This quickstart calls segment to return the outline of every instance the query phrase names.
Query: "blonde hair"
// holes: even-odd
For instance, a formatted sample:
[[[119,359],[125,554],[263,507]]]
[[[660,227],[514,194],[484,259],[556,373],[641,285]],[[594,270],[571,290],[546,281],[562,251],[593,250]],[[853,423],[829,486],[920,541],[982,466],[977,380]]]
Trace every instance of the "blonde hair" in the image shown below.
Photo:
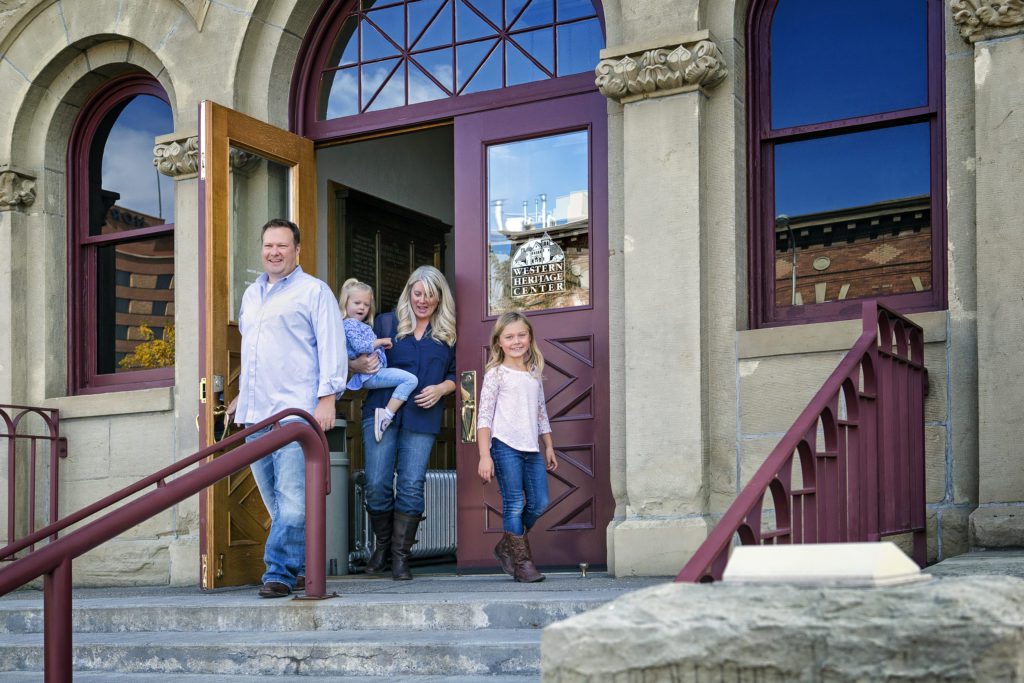
[[[339,297],[339,304],[343,319],[349,317],[347,313],[347,304],[352,292],[356,290],[366,292],[370,298],[368,313],[363,322],[372,326],[373,324],[375,312],[375,302],[373,288],[369,285],[354,278],[349,278],[342,285]]]
[[[453,347],[456,340],[455,310],[453,296],[442,273],[432,266],[424,265],[413,271],[401,293],[395,311],[397,324],[396,340],[414,333],[415,327],[415,317],[411,303],[411,289],[418,282],[422,284],[429,299],[437,299],[438,304],[430,319],[431,335],[434,339]]]
[[[521,311],[509,311],[502,314],[496,321],[491,334],[489,359],[485,367],[485,371],[497,367],[505,361],[505,355],[500,343],[500,338],[506,327],[520,321],[526,325],[530,338],[529,347],[524,362],[532,375],[539,379],[543,376],[544,358],[537,344],[532,325],[527,317]]]

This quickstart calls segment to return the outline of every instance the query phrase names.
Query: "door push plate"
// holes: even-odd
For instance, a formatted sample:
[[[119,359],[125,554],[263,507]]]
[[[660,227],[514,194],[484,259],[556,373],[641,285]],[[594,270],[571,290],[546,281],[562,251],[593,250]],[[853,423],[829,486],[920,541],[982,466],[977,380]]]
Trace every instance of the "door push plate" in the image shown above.
[[[477,371],[462,371],[460,375],[461,419],[461,442],[466,444],[477,442],[476,429],[477,387]]]

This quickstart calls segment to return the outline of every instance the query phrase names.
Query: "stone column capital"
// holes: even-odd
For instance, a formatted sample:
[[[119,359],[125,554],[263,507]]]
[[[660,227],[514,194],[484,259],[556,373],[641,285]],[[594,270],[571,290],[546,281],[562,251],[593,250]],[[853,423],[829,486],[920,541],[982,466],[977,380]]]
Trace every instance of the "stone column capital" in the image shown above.
[[[161,173],[177,180],[183,180],[193,178],[198,175],[198,136],[194,133],[173,133],[168,135],[157,137],[155,142],[153,163]]]
[[[951,0],[950,6],[954,22],[957,26],[961,36],[970,43],[1024,32],[1024,0]]]
[[[0,211],[7,211],[20,210],[33,204],[36,196],[35,182],[36,176],[7,164],[0,164]]]
[[[621,103],[714,87],[727,77],[728,73],[722,52],[705,29],[694,34],[652,44],[627,45],[601,51],[601,59],[595,70],[597,87],[602,94]]]

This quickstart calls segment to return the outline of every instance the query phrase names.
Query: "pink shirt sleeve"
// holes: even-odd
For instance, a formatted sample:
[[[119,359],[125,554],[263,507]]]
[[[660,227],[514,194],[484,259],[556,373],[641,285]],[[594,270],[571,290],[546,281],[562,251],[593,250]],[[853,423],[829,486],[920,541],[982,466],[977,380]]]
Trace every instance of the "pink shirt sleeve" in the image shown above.
[[[538,433],[541,434],[551,433],[551,429],[548,415],[546,407],[546,399],[545,399],[543,383],[540,379],[536,379],[539,386],[538,391]]]
[[[497,368],[492,368],[485,373],[482,385],[478,406],[477,429],[485,428],[490,429],[493,427],[493,423],[496,407],[498,392],[498,384],[499,380],[498,375]]]

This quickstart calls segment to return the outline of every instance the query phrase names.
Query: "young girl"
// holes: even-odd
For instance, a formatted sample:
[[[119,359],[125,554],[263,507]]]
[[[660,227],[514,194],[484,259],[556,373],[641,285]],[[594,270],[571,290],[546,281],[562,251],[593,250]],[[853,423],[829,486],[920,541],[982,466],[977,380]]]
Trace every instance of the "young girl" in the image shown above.
[[[496,475],[503,500],[503,535],[492,553],[504,571],[520,582],[536,582],[545,579],[533,564],[527,533],[548,505],[547,472],[557,468],[541,379],[544,361],[534,338],[532,326],[526,316],[518,312],[506,312],[498,318],[491,336],[490,355],[482,385],[477,426],[479,457],[478,474],[486,484]],[[538,449],[539,440],[543,442],[543,455]]]
[[[372,287],[351,277],[343,284],[339,299],[347,345],[348,358],[352,359],[359,355],[375,353],[380,360],[380,368],[375,374],[352,374],[346,388],[356,390],[363,387],[374,389],[396,387],[386,407],[376,409],[374,416],[374,436],[378,443],[398,411],[418,385],[416,376],[404,370],[388,367],[384,350],[392,348],[392,340],[388,338],[378,339],[372,329],[375,307]]]

